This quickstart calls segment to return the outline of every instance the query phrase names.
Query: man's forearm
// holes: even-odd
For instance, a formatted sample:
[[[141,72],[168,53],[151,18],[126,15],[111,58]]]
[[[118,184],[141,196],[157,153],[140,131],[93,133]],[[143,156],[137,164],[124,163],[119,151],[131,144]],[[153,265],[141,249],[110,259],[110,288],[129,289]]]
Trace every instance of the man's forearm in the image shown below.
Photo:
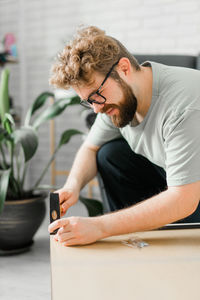
[[[173,191],[168,190],[161,193],[134,206],[109,214],[101,216],[96,218],[96,222],[99,224],[102,229],[102,237],[106,237],[110,236],[142,231],[155,229],[170,223],[174,222],[187,216],[195,211],[196,200],[193,205],[187,198],[183,198],[181,193],[177,193]]]
[[[71,188],[75,188],[80,190],[95,176],[97,172],[96,159],[96,150],[93,150],[88,147],[84,144],[83,144],[78,151],[76,156],[72,167],[70,173],[64,186],[65,187]]]

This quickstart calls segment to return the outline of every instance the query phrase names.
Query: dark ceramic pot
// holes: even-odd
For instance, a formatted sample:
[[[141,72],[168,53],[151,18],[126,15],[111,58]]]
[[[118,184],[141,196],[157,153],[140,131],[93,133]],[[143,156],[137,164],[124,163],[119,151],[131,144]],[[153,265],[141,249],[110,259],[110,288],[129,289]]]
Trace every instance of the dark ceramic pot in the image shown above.
[[[29,249],[33,242],[33,237],[41,224],[45,216],[46,208],[45,203],[46,193],[27,200],[5,201],[3,212],[0,215],[0,254],[5,254],[21,252]]]

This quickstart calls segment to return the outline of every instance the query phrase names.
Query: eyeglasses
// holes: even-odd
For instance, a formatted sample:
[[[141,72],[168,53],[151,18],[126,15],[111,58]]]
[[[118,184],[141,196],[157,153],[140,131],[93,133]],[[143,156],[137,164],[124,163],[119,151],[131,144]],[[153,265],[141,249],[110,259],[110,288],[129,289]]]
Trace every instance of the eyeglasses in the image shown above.
[[[105,78],[98,89],[94,92],[93,92],[89,95],[88,99],[84,100],[81,100],[80,103],[83,106],[87,108],[92,108],[90,107],[94,104],[92,103],[98,104],[100,105],[105,103],[107,99],[100,93],[100,91],[102,88],[104,84],[110,75],[113,69],[118,63],[120,61],[117,61],[111,68],[107,74]]]

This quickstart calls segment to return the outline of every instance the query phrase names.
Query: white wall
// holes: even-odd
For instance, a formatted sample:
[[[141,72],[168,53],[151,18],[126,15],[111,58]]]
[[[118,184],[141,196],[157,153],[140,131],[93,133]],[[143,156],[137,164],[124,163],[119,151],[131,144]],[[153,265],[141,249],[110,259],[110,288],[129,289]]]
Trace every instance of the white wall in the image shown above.
[[[49,69],[55,55],[72,36],[77,26],[81,24],[90,25],[96,25],[107,31],[107,33],[119,39],[132,53],[172,53],[197,55],[200,51],[200,0],[100,0],[0,0],[0,40],[8,32],[12,32],[16,35],[19,55],[19,65],[9,65],[11,72],[10,89],[16,105],[21,104],[24,113],[30,104],[40,92],[51,89],[48,85]],[[41,170],[41,166],[47,159],[49,151],[49,126],[43,126],[40,131],[40,149],[36,158],[31,166],[30,181],[34,182]],[[80,109],[64,112],[57,122],[58,137],[61,131],[68,128],[84,128],[84,123],[80,119]],[[81,142],[78,137],[70,143],[70,147],[61,150],[58,160],[58,166],[63,169],[69,169],[76,150]],[[60,178],[59,184],[64,183],[64,178]],[[49,175],[45,181],[49,182]]]

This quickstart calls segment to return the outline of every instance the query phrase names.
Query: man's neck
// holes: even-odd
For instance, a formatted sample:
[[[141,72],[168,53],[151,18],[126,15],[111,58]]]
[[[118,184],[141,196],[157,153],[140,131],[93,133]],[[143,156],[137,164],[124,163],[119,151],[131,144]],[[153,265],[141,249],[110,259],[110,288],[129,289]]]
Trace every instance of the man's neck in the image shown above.
[[[153,84],[152,68],[150,67],[145,67],[141,66],[141,70],[138,74],[137,88],[136,97],[138,101],[138,105],[137,110],[135,116],[137,122],[140,123],[142,122],[146,115],[149,109],[151,104],[152,94],[152,82]]]

